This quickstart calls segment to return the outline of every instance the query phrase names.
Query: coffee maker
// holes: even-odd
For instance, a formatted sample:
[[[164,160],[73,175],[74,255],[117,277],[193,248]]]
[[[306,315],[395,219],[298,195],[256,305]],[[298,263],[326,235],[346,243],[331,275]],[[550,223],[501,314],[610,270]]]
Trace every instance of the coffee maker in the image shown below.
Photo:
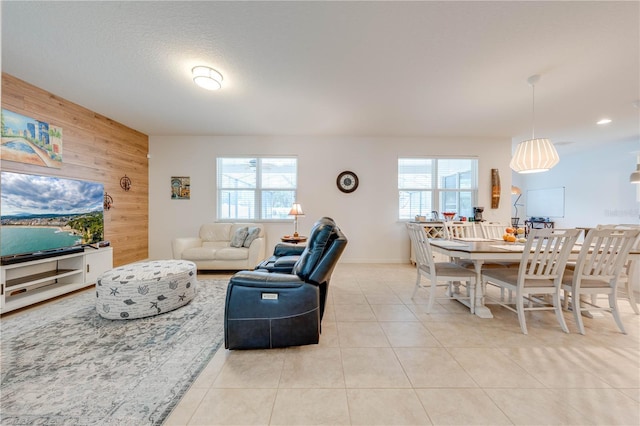
[[[483,217],[482,217],[484,209],[484,207],[473,207],[473,209],[474,221],[478,222],[482,222],[483,221]]]

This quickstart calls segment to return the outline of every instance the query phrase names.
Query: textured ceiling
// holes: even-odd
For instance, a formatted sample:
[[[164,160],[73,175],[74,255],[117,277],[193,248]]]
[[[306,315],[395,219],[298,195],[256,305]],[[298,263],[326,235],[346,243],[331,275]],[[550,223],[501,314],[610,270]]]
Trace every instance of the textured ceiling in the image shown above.
[[[640,145],[640,110],[632,106],[640,97],[640,2],[5,2],[2,6],[2,70],[26,81],[150,135],[292,135],[505,137],[519,140],[531,137],[531,89],[525,81],[534,73],[542,76],[536,88],[536,137],[549,137],[555,143],[585,146],[596,143],[638,140]],[[191,80],[190,69],[197,64],[213,66],[225,76],[223,89],[214,93],[200,89]],[[614,121],[607,126],[596,126],[596,121],[606,116]]]

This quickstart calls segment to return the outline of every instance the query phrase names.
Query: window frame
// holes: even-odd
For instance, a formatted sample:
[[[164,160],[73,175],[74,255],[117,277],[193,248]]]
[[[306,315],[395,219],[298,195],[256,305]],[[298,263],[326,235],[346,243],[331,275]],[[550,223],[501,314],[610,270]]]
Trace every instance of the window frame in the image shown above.
[[[269,222],[289,222],[294,219],[288,218],[267,218],[263,217],[264,198],[265,193],[281,192],[292,193],[293,195],[291,203],[297,201],[298,171],[298,157],[290,155],[273,155],[269,156],[247,155],[239,156],[224,156],[216,157],[216,221],[223,221]],[[224,160],[246,160],[250,165],[255,159],[255,187],[224,187],[220,186],[220,181],[222,176],[221,163]],[[295,162],[294,173],[294,183],[293,188],[263,187],[263,160],[292,160]],[[240,192],[244,191],[253,192],[253,198],[252,213],[251,217],[238,217],[237,211],[235,217],[223,217],[222,212],[223,205],[222,200],[222,195],[232,191],[236,191]]]
[[[398,221],[414,221],[414,216],[402,217],[401,193],[406,192],[411,192],[421,194],[430,194],[431,207],[431,211],[420,211],[418,215],[429,217],[432,211],[444,212],[444,198],[447,193],[455,193],[456,204],[460,206],[462,202],[462,193],[471,193],[470,208],[469,216],[471,216],[473,206],[477,206],[478,196],[478,183],[479,159],[475,156],[462,156],[458,157],[444,156],[403,156],[397,158],[396,171],[398,188],[397,209],[397,217]],[[426,174],[431,182],[431,186],[426,188],[410,187],[400,187],[400,162],[403,160],[427,160],[431,161],[431,172]],[[464,172],[459,172],[443,178],[451,177],[455,177],[456,184],[456,188],[447,188],[440,184],[438,178],[439,167],[439,162],[447,160],[470,160],[472,161],[469,179],[470,183],[470,188],[460,188],[461,176]]]

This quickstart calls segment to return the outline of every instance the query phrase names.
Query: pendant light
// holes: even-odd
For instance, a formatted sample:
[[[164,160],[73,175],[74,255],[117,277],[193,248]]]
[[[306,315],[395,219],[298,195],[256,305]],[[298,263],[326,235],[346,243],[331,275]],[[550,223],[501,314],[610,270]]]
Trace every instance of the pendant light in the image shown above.
[[[637,161],[637,166],[636,171],[632,172],[630,176],[630,183],[639,184],[640,184],[640,154],[638,154]]]
[[[559,161],[558,153],[552,143],[547,138],[535,138],[535,85],[540,79],[540,75],[533,75],[527,79],[528,84],[532,87],[532,138],[519,143],[510,164],[511,169],[519,173],[534,173],[547,171],[556,165]]]

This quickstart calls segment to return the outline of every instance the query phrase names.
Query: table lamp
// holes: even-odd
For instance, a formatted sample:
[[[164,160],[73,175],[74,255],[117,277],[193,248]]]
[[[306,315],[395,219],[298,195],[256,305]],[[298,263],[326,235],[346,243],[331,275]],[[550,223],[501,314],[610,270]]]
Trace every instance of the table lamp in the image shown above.
[[[298,231],[298,216],[304,216],[304,212],[303,211],[300,203],[298,203],[294,202],[290,211],[288,214],[290,216],[294,216],[294,232],[293,237],[296,238],[299,236]]]

